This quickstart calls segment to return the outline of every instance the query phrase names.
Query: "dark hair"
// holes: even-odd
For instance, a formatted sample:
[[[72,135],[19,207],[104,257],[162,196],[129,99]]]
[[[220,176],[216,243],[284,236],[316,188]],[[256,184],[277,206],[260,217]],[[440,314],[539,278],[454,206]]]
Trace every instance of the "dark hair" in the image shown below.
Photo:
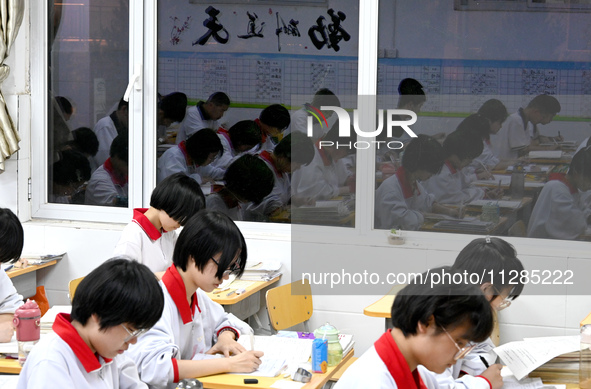
[[[161,98],[159,102],[159,107],[163,112],[165,118],[168,118],[175,122],[182,122],[185,116],[188,100],[186,94],[179,92],[173,92]]]
[[[198,270],[202,271],[212,257],[221,252],[218,269],[216,273],[217,278],[222,279],[224,271],[229,268],[237,254],[240,254],[237,263],[238,268],[235,272],[238,277],[243,273],[247,258],[247,249],[244,237],[234,222],[226,215],[216,211],[202,210],[190,218],[179,235],[173,254],[173,264],[185,272],[190,259],[193,259]]]
[[[521,262],[518,258],[514,247],[510,244],[502,239],[493,237],[475,239],[462,249],[451,268],[460,272],[466,271],[469,275],[475,273],[481,275],[484,271],[485,277],[481,280],[482,283],[489,282],[494,285],[500,285],[500,287],[495,287],[499,293],[509,286],[513,287],[510,293],[509,297],[513,299],[517,298],[522,292],[524,285],[521,281],[521,277],[516,278],[516,283],[511,283],[507,277],[501,277],[501,274],[520,274],[524,268]]]
[[[403,107],[409,104],[417,105],[426,101],[426,95],[423,89],[423,86],[420,82],[413,78],[405,78],[399,83],[398,90],[399,95],[398,108]]]
[[[90,317],[95,313],[98,317],[101,331],[125,323],[129,323],[136,329],[146,329],[151,327],[160,319],[164,305],[164,298],[162,290],[155,275],[144,265],[139,262],[117,257],[108,260],[84,277],[78,286],[72,302],[71,318],[85,325]]]
[[[481,133],[474,131],[466,130],[462,131],[458,129],[448,135],[445,139],[443,144],[444,154],[446,158],[448,158],[454,155],[458,157],[461,160],[469,159],[472,160],[482,154],[483,148]]]
[[[117,110],[119,110],[124,107],[128,107],[129,106],[129,102],[124,100],[125,99],[121,98],[118,104]]]
[[[73,141],[73,146],[78,150],[83,153],[91,156],[95,156],[97,154],[99,146],[99,142],[97,137],[93,130],[87,127],[80,127],[72,131]]]
[[[69,100],[65,97],[61,96],[56,96],[55,98],[62,112],[65,114],[71,115],[73,112],[73,107]]]
[[[61,185],[68,185],[89,180],[91,176],[91,170],[88,158],[78,151],[72,150],[64,150],[59,153],[60,159],[52,164],[53,178],[53,183]]]
[[[311,104],[318,109],[322,106],[335,106],[340,107],[341,105],[339,98],[330,90],[326,88],[321,88],[316,92],[314,96]]]
[[[109,154],[111,158],[116,157],[128,163],[128,133],[126,132],[122,134],[115,137],[111,144]]]
[[[535,97],[531,100],[527,107],[537,109],[541,112],[547,114],[552,114],[554,115],[561,111],[561,106],[558,100],[554,97],[546,94],[542,94]]]
[[[182,173],[176,173],[167,177],[158,184],[151,195],[150,206],[167,213],[169,217],[176,221],[183,227],[189,218],[205,207],[205,198],[200,186],[195,180]]]
[[[497,121],[502,122],[508,117],[508,112],[504,104],[500,100],[496,99],[489,99],[480,107],[477,113],[488,119],[490,123],[497,122]]]
[[[0,208],[0,262],[4,263],[14,261],[19,259],[22,253],[24,242],[24,232],[21,224],[16,215],[9,208]]]
[[[274,127],[282,131],[287,127],[288,127],[291,121],[290,117],[289,112],[286,108],[279,104],[272,104],[261,111],[259,118],[261,122],[269,126]]]
[[[246,154],[236,160],[229,166],[224,175],[225,186],[229,191],[245,200],[258,204],[271,192],[274,186],[274,175],[263,160],[254,155]]]
[[[391,309],[392,326],[401,330],[405,337],[417,334],[418,323],[427,324],[432,316],[436,326],[437,333],[441,332],[442,328],[451,331],[467,321],[471,325],[465,336],[470,342],[481,342],[489,337],[493,329],[493,312],[490,304],[477,286],[463,283],[457,283],[450,279],[443,278],[442,282],[432,285],[428,274],[445,272],[451,276],[454,272],[448,266],[429,270],[414,279],[415,280],[398,292]]]
[[[228,131],[233,148],[236,149],[241,146],[250,146],[250,148],[254,147],[261,143],[262,135],[261,129],[257,126],[255,122],[251,120],[242,120],[233,125]]]
[[[455,131],[463,131],[476,133],[481,140],[490,140],[490,121],[483,116],[479,114],[472,114],[463,120],[458,126]]]
[[[570,174],[576,173],[586,178],[591,179],[591,148],[585,147],[576,153],[571,161],[568,172]]]
[[[442,168],[444,161],[443,149],[440,143],[430,136],[419,134],[417,138],[412,139],[409,144],[405,146],[402,158],[402,166],[411,173],[419,170],[423,170],[436,175]]]
[[[352,138],[345,138],[340,136],[339,125],[340,121],[337,119],[333,125],[327,133],[322,137],[321,141],[329,141],[334,143],[334,145],[329,147],[336,147],[337,144],[346,144],[348,145]],[[354,147],[344,148],[340,146],[339,150],[346,150],[348,155],[355,154],[356,150]],[[354,134],[355,130],[353,126],[350,127],[350,132]],[[322,146],[323,148],[328,146]]]
[[[304,165],[308,165],[313,160],[315,152],[314,151],[314,146],[310,138],[303,133],[298,131],[289,134],[282,139],[273,151],[276,156],[284,157],[290,162],[295,162]]]
[[[217,133],[213,130],[208,128],[204,128],[191,135],[186,141],[186,149],[188,154],[196,165],[202,165],[211,153],[223,153],[223,147]]]
[[[230,99],[226,93],[222,92],[216,92],[212,94],[211,94],[207,100],[207,102],[213,103],[214,105],[221,106],[229,106],[231,103]]]

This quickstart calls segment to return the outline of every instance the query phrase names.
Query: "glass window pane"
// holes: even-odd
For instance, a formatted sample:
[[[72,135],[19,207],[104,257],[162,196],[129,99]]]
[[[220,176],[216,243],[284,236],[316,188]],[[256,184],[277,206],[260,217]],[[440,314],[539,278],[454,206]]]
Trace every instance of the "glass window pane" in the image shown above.
[[[353,226],[354,206],[349,188],[354,179],[354,155],[345,158],[335,167],[340,157],[329,156],[324,164],[319,148],[313,144],[334,125],[337,116],[321,118],[320,132],[308,137],[306,128],[308,117],[320,117],[316,109],[357,93],[358,1],[341,1],[334,10],[321,0],[318,4],[292,5],[269,1],[262,5],[223,1],[184,1],[163,0],[158,2],[158,91],[161,96],[159,106],[158,182],[175,171],[184,171],[201,183],[207,198],[208,207],[224,211],[236,220],[291,222],[296,214],[300,223]],[[320,210],[320,200],[339,200],[347,214],[318,218],[319,213],[299,207],[312,205],[317,199]],[[305,193],[302,178],[311,180],[318,192]]]
[[[127,102],[121,101],[128,82],[129,30],[129,0],[83,0],[54,2],[50,13],[49,68],[48,96],[50,119],[48,123],[48,203],[62,203],[128,207],[128,117]]]

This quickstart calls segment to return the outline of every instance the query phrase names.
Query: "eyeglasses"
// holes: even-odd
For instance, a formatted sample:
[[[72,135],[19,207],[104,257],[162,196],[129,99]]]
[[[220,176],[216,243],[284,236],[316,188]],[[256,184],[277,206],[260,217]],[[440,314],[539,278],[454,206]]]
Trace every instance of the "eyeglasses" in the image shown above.
[[[239,268],[238,261],[237,261],[233,263],[229,269],[224,270],[223,275],[223,277],[229,276],[230,274],[239,270]],[[220,265],[218,261],[212,257],[211,260],[213,260],[215,264],[219,267]]]
[[[505,297],[502,302],[498,305],[497,304],[496,310],[497,312],[502,310],[510,306],[512,302],[509,298],[510,297]],[[501,292],[498,289],[498,288],[493,285],[495,284],[491,284],[497,294],[497,297],[501,296]]]
[[[128,336],[124,339],[124,343],[126,343],[130,341],[134,338],[136,338],[148,331],[150,329],[141,329],[133,331],[131,331],[123,324],[120,325],[125,329],[125,330],[128,334]]]
[[[471,343],[470,343],[463,347],[460,347],[458,344],[452,337],[445,328],[441,327],[441,328],[446,334],[449,338],[454,344],[458,350],[456,354],[454,356],[454,360],[458,360],[463,358],[469,353],[473,350],[476,345],[477,344]]]

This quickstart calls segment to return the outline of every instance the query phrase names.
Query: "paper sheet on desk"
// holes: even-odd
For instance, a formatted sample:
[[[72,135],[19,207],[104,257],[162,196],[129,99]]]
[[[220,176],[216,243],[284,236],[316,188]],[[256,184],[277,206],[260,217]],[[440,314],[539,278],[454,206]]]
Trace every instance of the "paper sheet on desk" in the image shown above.
[[[19,377],[18,375],[0,375],[0,389],[12,389],[17,387],[17,385]]]

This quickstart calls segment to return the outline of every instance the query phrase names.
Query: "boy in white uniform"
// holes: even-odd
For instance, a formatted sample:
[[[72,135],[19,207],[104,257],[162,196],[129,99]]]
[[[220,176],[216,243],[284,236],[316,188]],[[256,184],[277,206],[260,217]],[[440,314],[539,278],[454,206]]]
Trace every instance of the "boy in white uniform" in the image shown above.
[[[128,201],[128,135],[118,135],[111,144],[110,156],[98,169],[93,172],[86,188],[85,197],[85,204],[89,205],[118,206],[127,207]]]
[[[133,220],[124,229],[114,251],[114,256],[126,256],[144,264],[154,272],[160,275],[171,265],[174,247],[178,236],[174,231],[186,223],[189,218],[205,207],[205,198],[199,185],[192,179],[182,173],[177,173],[168,177],[158,184],[152,193],[150,201],[150,209],[134,209]]]
[[[178,380],[226,372],[252,372],[259,366],[262,352],[245,350],[236,340],[243,334],[249,334],[252,330],[248,325],[231,314],[225,313],[222,306],[212,301],[206,293],[214,290],[233,272],[239,275],[244,271],[247,255],[245,241],[237,226],[226,216],[217,212],[202,210],[190,219],[179,236],[174,254],[173,264],[165,273],[160,283],[165,297],[165,307],[162,317],[154,327],[138,340],[137,344],[130,349],[130,355],[137,364],[141,379],[152,388],[175,388]]]
[[[590,220],[591,211],[582,200],[580,196],[591,189],[591,148],[586,148],[577,152],[572,160],[567,174],[561,173],[553,173],[549,175],[549,180],[544,186],[536,202],[529,221],[527,233],[528,237],[562,239],[574,239],[585,232]]]
[[[271,151],[275,148],[276,144],[273,139],[281,136],[286,128],[290,125],[291,119],[288,110],[279,104],[272,104],[261,111],[259,118],[254,121],[261,131],[261,146],[259,151]]]
[[[184,119],[179,128],[176,139],[177,144],[188,139],[192,135],[205,128],[216,130],[221,126],[221,118],[228,109],[230,105],[230,99],[224,92],[215,92],[208,98],[206,102],[200,101],[196,106],[192,106],[188,108]]]
[[[139,335],[155,324],[161,315],[164,303],[162,292],[154,275],[149,269],[140,263],[119,258],[115,258],[105,262],[86,276],[78,286],[72,305],[72,315],[62,313],[57,316],[52,328],[54,332],[43,339],[36,345],[28,356],[17,385],[18,389],[33,388],[119,388],[124,389],[147,388],[146,384],[140,381],[136,365],[124,353],[128,346],[136,342]]]
[[[398,293],[392,307],[391,315],[394,329],[389,330],[378,339],[371,348],[349,367],[335,385],[335,389],[380,389],[439,388],[432,372],[441,373],[450,365],[462,358],[471,351],[470,342],[481,341],[489,336],[493,328],[493,315],[490,305],[476,286],[469,285],[441,283],[431,287],[425,272],[420,277],[423,281],[410,284]],[[450,268],[432,269],[437,272],[443,271],[451,272]]]
[[[116,110],[109,115],[99,120],[94,126],[93,131],[95,133],[99,143],[98,151],[93,157],[95,165],[93,166],[100,166],[110,157],[110,148],[113,141],[117,136],[121,135],[128,136],[128,107],[129,103],[121,99]]]

